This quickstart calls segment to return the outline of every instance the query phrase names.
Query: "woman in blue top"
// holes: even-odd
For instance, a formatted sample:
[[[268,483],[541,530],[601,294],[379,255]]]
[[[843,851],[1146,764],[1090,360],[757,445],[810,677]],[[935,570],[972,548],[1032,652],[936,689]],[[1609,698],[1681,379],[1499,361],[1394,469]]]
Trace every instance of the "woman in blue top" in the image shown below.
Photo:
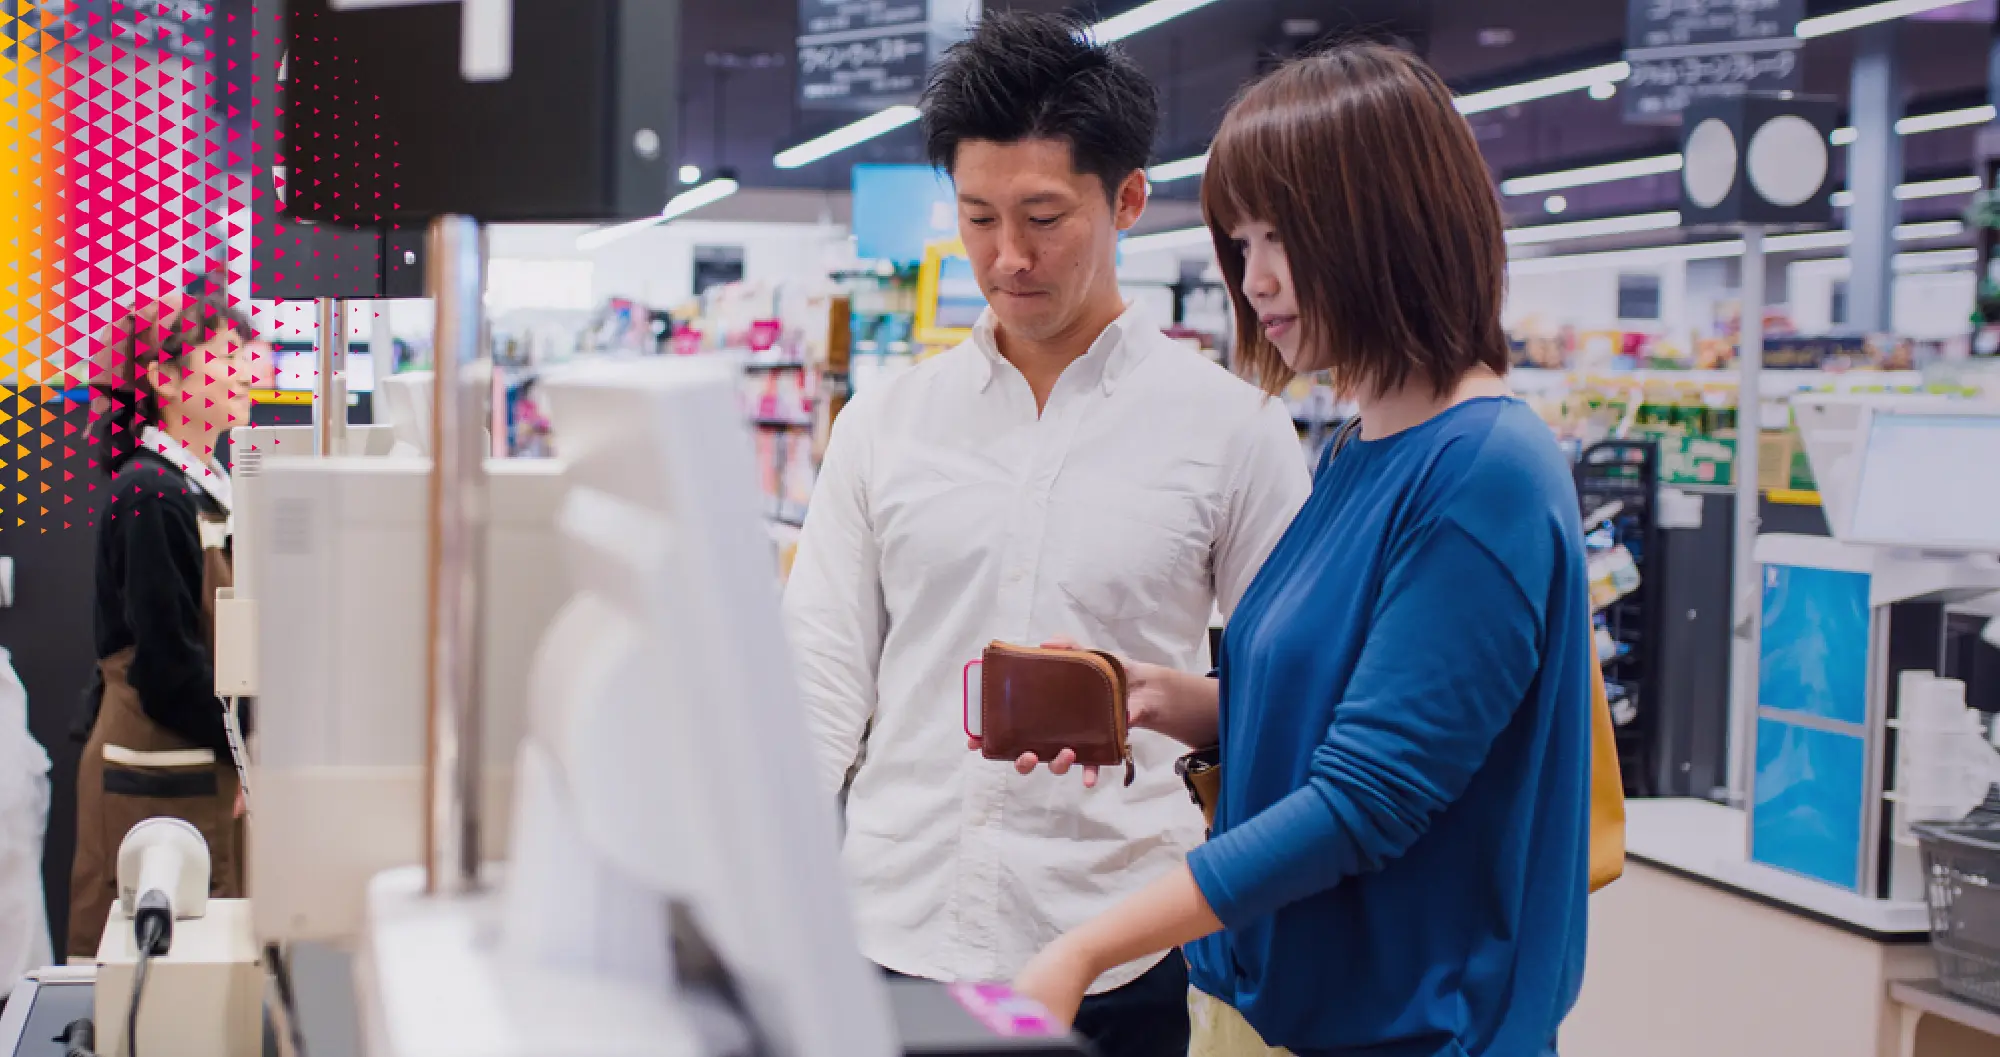
[[[1445,84],[1419,59],[1387,46],[1347,45],[1287,64],[1247,90],[1225,118],[1212,147],[1201,199],[1238,315],[1240,357],[1272,393],[1298,372],[1324,371],[1359,404],[1360,432],[1318,470],[1312,495],[1232,615],[1214,680],[1139,666],[1132,719],[1196,746],[1219,744],[1222,786],[1211,840],[1149,889],[1049,946],[1016,984],[1066,1019],[1097,974],[1151,952],[1186,945],[1197,1057],[1255,1054],[1522,1057],[1549,1053],[1581,983],[1585,931],[1589,769],[1589,618],[1578,509],[1568,465],[1542,421],[1508,393],[1501,313],[1505,267],[1501,217],[1482,157]]]

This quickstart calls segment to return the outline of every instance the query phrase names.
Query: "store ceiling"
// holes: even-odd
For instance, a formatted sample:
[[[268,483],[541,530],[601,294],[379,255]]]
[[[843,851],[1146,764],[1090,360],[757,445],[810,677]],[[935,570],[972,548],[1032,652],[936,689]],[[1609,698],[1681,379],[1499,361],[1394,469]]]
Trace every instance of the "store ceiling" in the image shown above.
[[[1413,40],[1454,87],[1475,89],[1616,59],[1622,40],[1627,0],[1221,0],[1134,38],[1126,46],[1160,85],[1163,105],[1161,160],[1198,153],[1236,89],[1257,71],[1260,57],[1283,45],[1287,20],[1316,21],[1325,32],[1387,27]],[[747,187],[844,190],[852,163],[920,161],[916,133],[907,128],[801,169],[781,172],[770,165],[776,150],[845,122],[841,115],[800,111],[794,104],[792,58],[798,0],[683,0],[681,159],[708,172],[729,167]],[[1572,94],[1474,117],[1481,145],[1497,175],[1514,175],[1675,149],[1676,129],[1624,124],[1619,103]],[[1947,14],[1975,21],[1909,21],[1903,27],[1904,78],[1915,111],[1984,103],[1993,0],[1975,0]],[[1676,178],[1660,175],[1571,191],[1566,219],[1633,211],[1673,201]],[[1905,139],[1906,167],[1912,177],[1969,173],[1974,132],[1962,128]],[[1809,42],[1804,53],[1807,92],[1845,98],[1851,58],[1851,35],[1837,35]],[[1137,0],[1072,5],[1059,0],[992,0],[1016,10],[1072,10],[1096,18],[1137,5]],[[1956,212],[1959,202],[1910,203],[1912,216]],[[1540,216],[1541,200],[1507,202],[1518,221]],[[1162,187],[1164,199],[1191,198],[1198,180]],[[1851,0],[1808,0],[1810,14],[1855,5]],[[1151,227],[1184,220],[1185,209],[1163,207]]]

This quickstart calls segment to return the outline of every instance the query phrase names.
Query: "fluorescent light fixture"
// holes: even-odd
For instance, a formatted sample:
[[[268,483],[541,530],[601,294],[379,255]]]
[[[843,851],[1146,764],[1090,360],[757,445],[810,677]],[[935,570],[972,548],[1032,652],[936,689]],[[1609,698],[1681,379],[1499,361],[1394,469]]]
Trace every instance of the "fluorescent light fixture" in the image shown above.
[[[1631,70],[1629,63],[1622,61],[1460,96],[1454,102],[1460,114],[1468,115],[1485,112],[1573,91],[1590,89],[1597,85],[1614,84],[1630,76]]]
[[[1508,263],[1509,275],[1532,275],[1621,267],[1633,267],[1742,256],[1746,247],[1740,239],[1731,239],[1607,251],[1511,258]],[[1771,236],[1765,240],[1766,252],[1797,252],[1845,248],[1851,244],[1851,231],[1824,231]],[[1977,252],[1971,248],[1904,252],[1894,256],[1893,265],[1899,271],[1969,266],[1976,263]],[[1900,240],[1911,241],[1962,234],[1963,225],[1955,220],[1900,226],[1895,233]],[[1796,261],[1792,264],[1811,267],[1846,266],[1846,258],[1827,258],[1819,260]],[[1958,229],[1946,233],[1945,225]]]
[[[1509,275],[1530,275],[1624,267],[1636,267],[1738,256],[1744,252],[1744,243],[1740,240],[1716,241],[1622,250],[1512,259],[1508,263]]]
[[[1930,222],[1908,223],[1896,226],[1893,231],[1894,237],[1900,241],[1916,241],[1959,237],[1964,233],[1965,225],[1959,220],[1941,220]]]
[[[1898,134],[1907,136],[1920,133],[1987,123],[1995,119],[1997,109],[1992,105],[1988,104],[1950,111],[1905,117],[1896,122],[1895,128]]]
[[[1567,208],[1568,202],[1565,196],[1559,194],[1546,197],[1543,204],[1546,212],[1552,215],[1564,212]]]
[[[635,233],[668,221],[728,197],[736,192],[739,186],[736,180],[724,178],[711,181],[682,193],[670,200],[658,215],[590,231],[577,238],[576,249],[587,251],[603,247]]]
[[[1876,3],[1802,20],[1796,25],[1795,34],[1801,39],[1810,39],[1890,21],[1958,4],[1966,0],[1888,0],[1888,2]]]
[[[1216,0],[1153,0],[1132,10],[1097,23],[1088,30],[1088,37],[1101,44],[1116,42],[1213,3]]]
[[[1948,269],[1975,266],[1978,262],[1978,251],[1970,248],[1919,251],[1897,254],[1892,260],[1892,268],[1897,271],[1914,271]]]
[[[1608,217],[1589,220],[1511,228],[1504,233],[1507,245],[1526,245],[1561,240],[1633,233],[1679,227],[1682,217],[1676,210]]]
[[[889,107],[852,123],[780,152],[774,158],[773,164],[780,169],[796,169],[852,147],[875,137],[916,122],[922,114],[915,106],[899,105]]]
[[[1165,163],[1155,166],[1147,171],[1148,180],[1156,184],[1165,183],[1200,176],[1205,172],[1208,157],[1206,153],[1196,156]]]
[[[1615,83],[1606,81],[1590,85],[1586,92],[1592,100],[1605,101],[1614,97],[1617,90]]]
[[[1975,176],[1959,177],[1907,183],[1897,186],[1893,193],[1896,200],[1909,200],[1974,193],[1982,188],[1981,180]]]
[[[1904,201],[1972,193],[1980,190],[1982,186],[1978,177],[1968,176],[1915,182],[1898,185],[1892,195],[1898,200]],[[1838,209],[1851,207],[1854,199],[1851,190],[1840,190],[1830,195],[1830,204]]]
[[[678,178],[682,184],[691,186],[700,182],[702,174],[701,170],[698,166],[691,164],[686,164],[679,167]]]
[[[1894,125],[1897,133],[1904,136],[1986,123],[1996,118],[1996,108],[1991,105],[1981,105],[1962,109],[1902,118]],[[1838,127],[1830,134],[1829,141],[1833,146],[1849,146],[1858,140],[1858,131],[1852,127]]]
[[[1119,245],[1120,252],[1127,258],[1151,253],[1194,248],[1212,248],[1212,236],[1206,226],[1195,226],[1122,239]]]
[[[1765,241],[1765,251],[1773,253],[1806,251],[1822,249],[1844,248],[1851,244],[1852,233],[1845,230],[1837,230],[1770,236]]]
[[[1904,252],[1894,255],[1891,262],[1892,271],[1900,273],[1947,270],[1967,268],[1977,263],[1977,252],[1970,248]],[[1790,266],[1795,271],[1832,277],[1845,277],[1852,274],[1852,260],[1846,257],[1809,259],[1792,262]]]
[[[1504,180],[1500,185],[1501,194],[1511,196],[1540,193],[1625,179],[1681,171],[1684,158],[1678,153],[1668,154]]]

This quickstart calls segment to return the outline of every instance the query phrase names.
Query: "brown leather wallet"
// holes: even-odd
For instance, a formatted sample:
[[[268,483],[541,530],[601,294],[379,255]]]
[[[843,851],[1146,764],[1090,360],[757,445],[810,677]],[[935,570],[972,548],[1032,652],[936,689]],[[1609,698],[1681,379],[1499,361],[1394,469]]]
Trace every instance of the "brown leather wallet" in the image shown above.
[[[1019,646],[996,641],[984,649],[981,667],[981,721],[982,755],[991,760],[1013,760],[1030,751],[1047,762],[1067,747],[1081,764],[1102,766],[1125,765],[1128,786],[1134,777],[1127,722],[1127,678],[1122,664],[1113,655],[1099,651]]]

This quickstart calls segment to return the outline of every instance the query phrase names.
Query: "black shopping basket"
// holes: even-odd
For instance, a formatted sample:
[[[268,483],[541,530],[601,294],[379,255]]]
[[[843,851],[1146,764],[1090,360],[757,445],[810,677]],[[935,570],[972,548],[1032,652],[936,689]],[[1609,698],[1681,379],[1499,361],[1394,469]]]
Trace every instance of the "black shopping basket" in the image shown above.
[[[1941,986],[1954,995],[2000,1010],[2000,783],[1994,784],[1981,806],[1957,822],[1918,823],[1911,826],[1922,850],[1933,945]]]

